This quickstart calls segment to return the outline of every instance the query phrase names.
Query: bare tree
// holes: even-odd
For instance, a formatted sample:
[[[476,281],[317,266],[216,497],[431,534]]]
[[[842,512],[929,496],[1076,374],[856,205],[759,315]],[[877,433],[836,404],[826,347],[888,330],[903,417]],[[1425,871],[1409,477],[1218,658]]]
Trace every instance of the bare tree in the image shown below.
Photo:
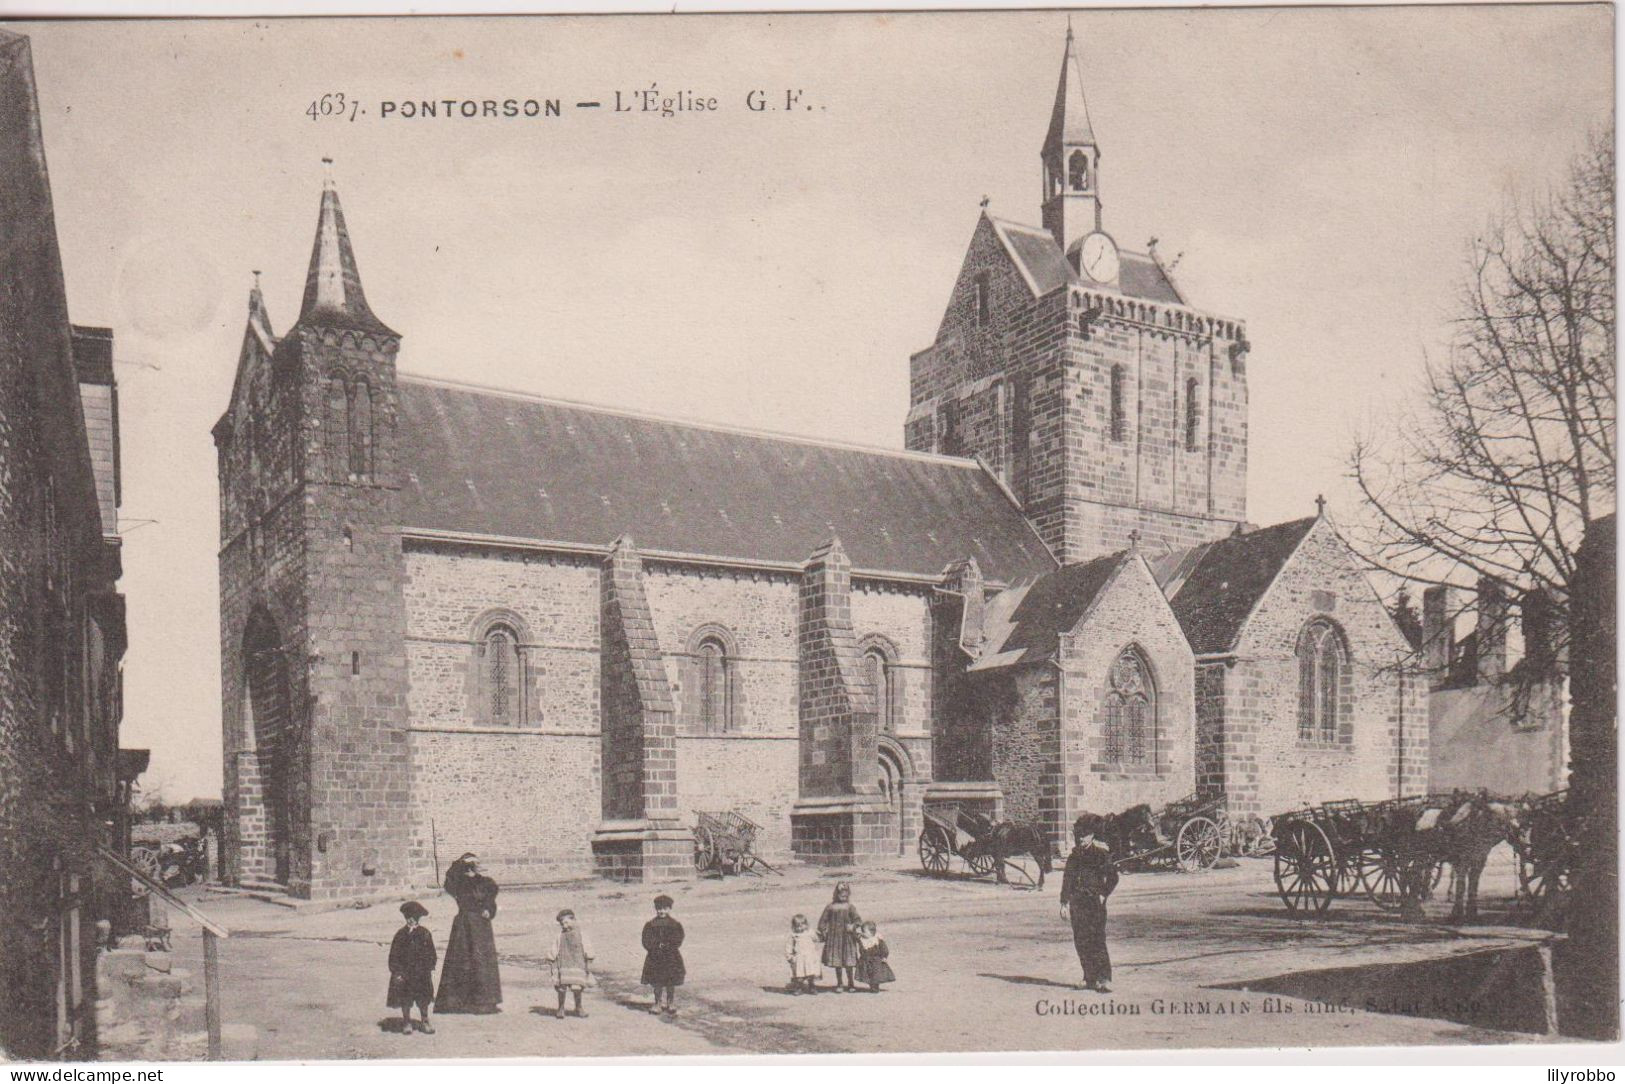
[[[1590,522],[1613,511],[1615,502],[1615,169],[1612,131],[1599,131],[1571,165],[1564,185],[1543,199],[1511,208],[1473,243],[1451,350],[1443,363],[1430,362],[1420,405],[1404,415],[1386,437],[1358,441],[1350,458],[1351,474],[1369,507],[1360,547],[1375,566],[1413,583],[1491,581],[1514,602],[1533,589],[1542,593],[1552,640],[1549,649],[1526,656],[1521,677],[1546,681],[1562,672],[1577,551]]]

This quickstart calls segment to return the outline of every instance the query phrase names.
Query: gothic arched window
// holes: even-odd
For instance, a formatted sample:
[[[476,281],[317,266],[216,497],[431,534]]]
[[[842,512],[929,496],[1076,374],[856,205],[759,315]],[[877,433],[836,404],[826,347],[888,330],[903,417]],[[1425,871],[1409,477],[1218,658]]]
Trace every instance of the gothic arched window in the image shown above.
[[[1115,768],[1156,771],[1157,767],[1157,713],[1156,692],[1148,664],[1138,650],[1129,646],[1117,657],[1108,675],[1108,690],[1104,699],[1102,727],[1104,763]]]
[[[1121,441],[1125,439],[1126,427],[1126,413],[1124,403],[1124,390],[1125,375],[1123,365],[1113,365],[1110,374],[1110,436],[1113,441]]]
[[[477,646],[478,683],[480,699],[477,721],[483,725],[498,726],[518,726],[524,723],[524,697],[525,679],[521,642],[515,630],[507,624],[496,623],[485,630]]]
[[[350,474],[358,478],[367,476],[371,471],[372,436],[373,424],[370,388],[365,380],[357,380],[350,390],[348,424],[348,466]]]
[[[1299,637],[1298,652],[1300,671],[1299,714],[1299,730],[1302,741],[1333,742],[1339,740],[1339,727],[1343,720],[1343,683],[1347,667],[1347,654],[1341,634],[1331,622],[1317,617],[1307,625]]]
[[[1199,385],[1195,378],[1189,378],[1186,383],[1185,422],[1185,445],[1187,451],[1197,451],[1198,447],[1199,414],[1197,400]]]
[[[1076,191],[1085,191],[1088,186],[1088,165],[1087,156],[1080,150],[1075,150],[1071,155],[1068,162],[1068,183],[1071,190]]]

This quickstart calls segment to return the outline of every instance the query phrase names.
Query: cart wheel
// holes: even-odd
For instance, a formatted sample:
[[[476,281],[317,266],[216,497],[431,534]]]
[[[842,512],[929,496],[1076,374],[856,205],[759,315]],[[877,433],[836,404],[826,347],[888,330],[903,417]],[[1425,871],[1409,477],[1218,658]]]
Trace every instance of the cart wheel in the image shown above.
[[[1215,865],[1223,851],[1223,836],[1219,825],[1213,820],[1204,816],[1197,816],[1186,821],[1181,827],[1176,838],[1176,853],[1178,866],[1182,872],[1196,872],[1210,869]]]
[[[696,827],[694,835],[694,858],[696,869],[701,872],[709,871],[715,864],[716,860],[714,844],[709,831],[702,827]]]
[[[983,852],[979,852],[964,859],[972,873],[978,876],[984,876],[994,871],[998,862],[994,855]]]
[[[1325,912],[1335,894],[1340,876],[1339,864],[1329,840],[1319,826],[1307,821],[1294,820],[1278,831],[1274,862],[1274,879],[1280,896],[1290,911]]]
[[[140,846],[132,848],[130,856],[133,865],[152,880],[161,882],[161,860],[158,850]],[[138,898],[146,896],[150,890],[144,882],[131,878],[132,894]]]
[[[949,868],[951,851],[935,829],[928,827],[919,834],[918,850],[922,866],[927,872],[936,875],[946,874]]]
[[[1569,887],[1568,871],[1556,862],[1534,862],[1520,854],[1518,858],[1519,870],[1519,895],[1537,905],[1545,904],[1554,894],[1566,892]]]
[[[1384,849],[1363,851],[1358,860],[1359,879],[1368,898],[1382,910],[1391,911],[1400,909],[1405,899],[1406,871],[1405,864],[1394,852]]]

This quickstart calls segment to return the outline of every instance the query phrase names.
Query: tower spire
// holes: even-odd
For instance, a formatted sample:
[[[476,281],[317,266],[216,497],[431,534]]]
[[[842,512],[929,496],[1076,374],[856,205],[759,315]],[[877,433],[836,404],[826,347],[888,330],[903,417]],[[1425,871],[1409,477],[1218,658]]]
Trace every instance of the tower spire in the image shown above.
[[[1050,122],[1041,151],[1044,180],[1043,222],[1064,252],[1084,236],[1101,228],[1097,170],[1100,157],[1085,96],[1077,45],[1069,19],[1058,82]]]
[[[1095,140],[1089,115],[1073,33],[1069,17],[1062,64],[1050,123],[1044,146],[1046,152],[1063,144],[1094,144]]]
[[[394,335],[372,312],[367,303],[333,176],[331,158],[324,158],[324,180],[316,235],[299,317],[299,323],[351,328]]]

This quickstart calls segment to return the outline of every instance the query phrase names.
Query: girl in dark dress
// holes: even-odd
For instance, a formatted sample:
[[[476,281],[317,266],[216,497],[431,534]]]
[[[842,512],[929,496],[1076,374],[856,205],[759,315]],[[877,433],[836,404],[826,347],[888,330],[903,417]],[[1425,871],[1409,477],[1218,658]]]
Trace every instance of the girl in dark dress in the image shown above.
[[[824,945],[821,963],[835,970],[835,991],[855,991],[854,972],[860,958],[856,927],[863,921],[850,900],[850,885],[846,882],[839,882],[835,887],[832,901],[822,912],[817,929],[818,938]]]
[[[656,916],[645,924],[642,933],[642,946],[647,951],[640,981],[654,988],[654,1001],[650,1012],[676,1015],[673,1000],[675,987],[685,982],[686,970],[680,950],[684,937],[683,926],[670,915],[674,903],[670,896],[660,895],[654,901]]]
[[[443,888],[458,902],[458,913],[453,921],[447,945],[436,1004],[441,1013],[494,1013],[500,1011],[501,991],[497,957],[491,920],[496,915],[498,887],[495,882],[481,873],[476,856],[469,852],[454,862],[447,873]]]
[[[396,934],[391,945],[388,961],[390,979],[386,1005],[401,1009],[401,1030],[403,1034],[412,1034],[411,1011],[413,1004],[418,1005],[422,1018],[418,1030],[433,1035],[434,1030],[430,1023],[430,1004],[434,998],[433,974],[437,956],[432,935],[419,921],[429,913],[419,902],[409,901],[400,907],[406,923]]]
[[[884,939],[878,936],[876,924],[866,920],[859,928],[859,960],[856,970],[857,981],[868,985],[870,992],[879,993],[881,984],[896,981],[896,976],[888,962],[889,949]]]

